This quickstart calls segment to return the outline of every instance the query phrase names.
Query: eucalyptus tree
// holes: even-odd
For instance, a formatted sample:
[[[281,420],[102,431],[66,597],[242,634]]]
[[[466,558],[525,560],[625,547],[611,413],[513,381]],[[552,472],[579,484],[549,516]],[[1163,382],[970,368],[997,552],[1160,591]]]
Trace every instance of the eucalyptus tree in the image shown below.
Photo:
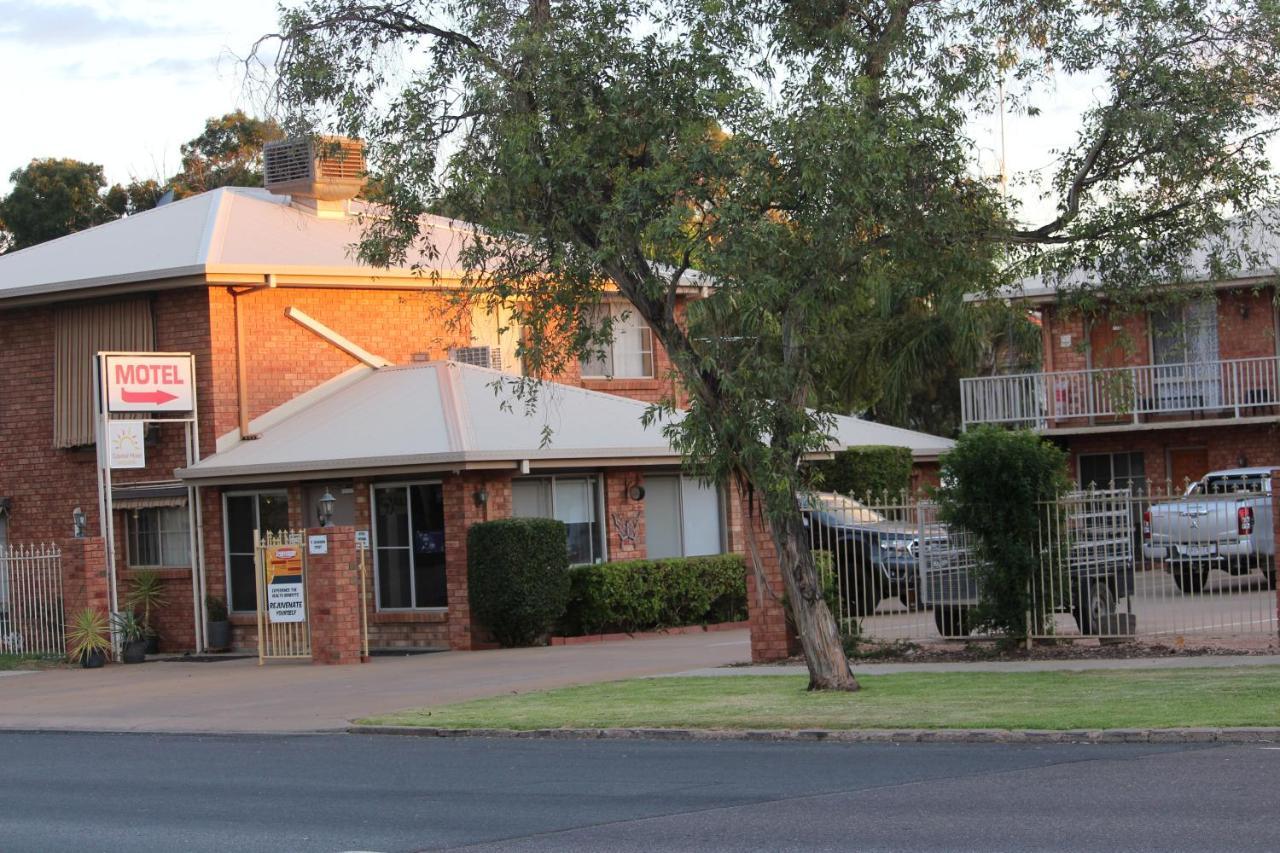
[[[816,575],[796,497],[805,487],[802,459],[826,447],[832,386],[847,370],[846,339],[876,317],[877,293],[909,290],[920,300],[955,299],[958,292],[991,293],[1020,273],[1078,268],[1107,285],[1148,283],[1207,238],[1215,258],[1231,254],[1229,219],[1261,211],[1275,189],[1265,155],[1277,109],[1280,15],[1274,2],[917,0],[306,0],[283,11],[274,63],[281,116],[289,130],[335,132],[365,138],[387,211],[366,223],[360,256],[377,264],[401,258],[420,240],[419,214],[443,208],[482,225],[466,238],[471,288],[478,297],[515,305],[514,322],[526,328],[523,356],[535,375],[550,375],[600,348],[612,331],[594,310],[607,289],[621,293],[669,353],[688,405],[680,418],[667,406],[651,410],[695,472],[714,481],[740,483],[747,505],[762,518],[779,552],[787,599],[816,689],[857,689]],[[1027,222],[979,167],[971,118],[1003,103],[1028,115],[1054,101],[1059,80],[1086,80],[1096,98],[1061,144],[1044,190],[1057,198],[1045,222]],[[707,283],[710,296],[682,311],[678,290],[688,282]],[[517,393],[537,393],[527,379]]]

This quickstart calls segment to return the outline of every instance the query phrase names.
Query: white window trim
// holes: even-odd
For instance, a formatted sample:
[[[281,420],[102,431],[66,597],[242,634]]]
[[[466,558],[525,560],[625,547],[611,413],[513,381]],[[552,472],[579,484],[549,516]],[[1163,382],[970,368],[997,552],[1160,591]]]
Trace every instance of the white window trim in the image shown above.
[[[230,573],[231,556],[227,503],[228,498],[236,497],[281,496],[288,502],[288,489],[262,489],[260,490],[239,490],[222,493],[222,504],[224,563],[224,595],[228,614],[256,614],[258,610],[233,610],[232,583]],[[254,501],[255,528],[260,524],[260,506],[256,500]],[[258,543],[255,542],[254,560],[256,565],[257,555],[256,551]],[[255,600],[257,596],[256,568],[255,570]]]
[[[570,565],[595,565],[609,562],[608,541],[607,510],[604,497],[604,477],[601,472],[580,473],[541,474],[514,478],[513,482],[545,481],[551,484],[550,493],[551,519],[555,521],[556,503],[555,479],[588,479],[594,482],[593,493],[598,531],[597,542],[600,556],[597,561],[586,563],[574,563]]]
[[[370,483],[369,494],[370,547],[373,561],[373,584],[375,596],[375,611],[391,613],[448,613],[449,605],[428,607],[384,607],[381,602],[379,574],[377,530],[378,526],[377,515],[376,492],[379,488],[406,488],[419,485],[437,485],[443,489],[443,480],[437,479],[392,481]],[[410,553],[410,601],[416,600],[412,544],[408,549]],[[409,503],[409,527],[412,534],[412,507]],[[448,523],[446,510],[446,528]],[[446,546],[446,561],[448,555]]]
[[[656,377],[656,360],[654,349],[652,329],[636,311],[633,307],[626,303],[605,301],[601,303],[601,308],[607,309],[615,327],[621,315],[626,314],[637,319],[639,323],[638,330],[642,335],[647,333],[649,344],[647,351],[642,348],[640,351],[642,355],[647,352],[649,363],[649,373],[631,376],[617,376],[616,374],[588,373],[586,367],[587,363],[585,359],[580,359],[580,375],[582,379],[605,380],[650,380]],[[605,348],[608,352],[610,363],[617,365],[617,358],[615,350],[616,334]]]

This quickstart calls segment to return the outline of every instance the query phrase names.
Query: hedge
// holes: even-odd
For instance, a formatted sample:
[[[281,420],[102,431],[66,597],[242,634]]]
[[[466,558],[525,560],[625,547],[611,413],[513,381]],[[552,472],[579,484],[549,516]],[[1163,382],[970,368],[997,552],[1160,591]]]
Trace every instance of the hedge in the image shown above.
[[[891,446],[861,446],[837,452],[832,460],[815,463],[822,477],[821,489],[837,492],[859,499],[869,496],[875,499],[887,496],[895,500],[909,490],[913,461],[910,448]]]
[[[741,555],[727,554],[713,556],[643,560],[572,567],[568,609],[562,627],[567,635],[619,632],[631,633],[661,628],[744,620],[746,616],[745,562]]]
[[[467,545],[469,598],[474,617],[492,632],[495,639],[504,646],[525,646],[540,642],[565,613],[569,591],[568,561],[565,523],[553,519],[511,518],[478,523],[469,528]]]

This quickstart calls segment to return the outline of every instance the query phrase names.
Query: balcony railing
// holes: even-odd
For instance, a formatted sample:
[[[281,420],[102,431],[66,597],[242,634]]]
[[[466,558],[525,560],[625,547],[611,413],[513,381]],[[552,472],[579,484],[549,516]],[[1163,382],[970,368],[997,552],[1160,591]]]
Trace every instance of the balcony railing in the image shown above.
[[[1275,413],[1272,408],[1280,403],[1280,359],[1273,357],[1243,359],[968,378],[961,380],[962,415],[965,426],[984,423],[1017,425],[1045,429],[1169,419],[1164,416],[1208,416],[1234,418]]]

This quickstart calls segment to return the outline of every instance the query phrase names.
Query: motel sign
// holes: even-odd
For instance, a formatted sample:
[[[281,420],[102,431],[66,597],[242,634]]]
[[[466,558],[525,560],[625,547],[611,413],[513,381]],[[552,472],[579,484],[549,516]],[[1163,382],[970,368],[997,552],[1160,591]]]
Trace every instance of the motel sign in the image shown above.
[[[188,412],[194,409],[192,358],[188,355],[146,354],[105,355],[104,377],[106,390],[107,411],[112,413],[163,412]]]

